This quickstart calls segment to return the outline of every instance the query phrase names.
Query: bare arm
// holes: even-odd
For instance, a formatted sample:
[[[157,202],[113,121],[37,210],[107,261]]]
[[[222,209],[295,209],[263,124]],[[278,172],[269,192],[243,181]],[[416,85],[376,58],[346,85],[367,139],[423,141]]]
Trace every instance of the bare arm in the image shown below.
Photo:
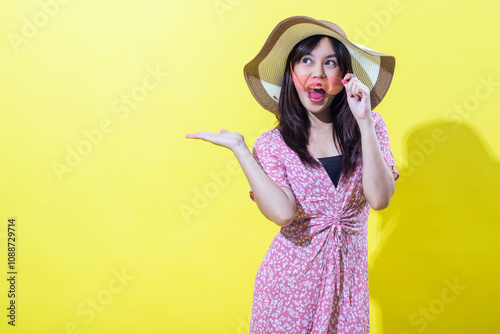
[[[233,151],[241,166],[250,185],[254,194],[254,199],[262,213],[270,220],[274,222],[279,226],[287,226],[294,220],[296,208],[295,198],[291,190],[286,187],[280,187],[272,180],[268,176],[254,158],[245,144]]]
[[[358,124],[361,134],[362,153],[363,163],[363,182],[364,196],[372,208],[376,210],[381,210],[387,207],[395,190],[395,183],[394,176],[391,169],[385,162],[377,137],[375,127],[375,123],[372,117],[370,98],[370,90],[353,75],[349,73],[343,78],[349,82],[345,85],[349,106]]]
[[[243,136],[237,133],[221,130],[221,133],[207,132],[202,132],[187,134],[185,138],[191,138],[202,139],[227,148],[231,149],[236,156],[254,194],[254,198],[257,205],[264,216],[275,223],[279,226],[287,226],[294,220],[296,208],[295,198],[290,188],[278,186],[264,171],[254,158],[244,141]]]
[[[360,129],[362,145],[363,169],[363,184],[364,194],[371,207],[376,210],[381,210],[387,207],[395,190],[395,182],[391,167],[388,167],[383,157],[377,138],[373,119],[370,118],[366,120],[358,123]]]

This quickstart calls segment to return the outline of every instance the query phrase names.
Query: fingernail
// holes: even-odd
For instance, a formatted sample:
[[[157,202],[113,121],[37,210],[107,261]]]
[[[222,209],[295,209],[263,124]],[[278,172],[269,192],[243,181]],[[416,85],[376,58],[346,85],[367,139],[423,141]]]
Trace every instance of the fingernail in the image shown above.
[[[343,85],[345,85],[349,82],[348,81],[343,79],[342,82]]]

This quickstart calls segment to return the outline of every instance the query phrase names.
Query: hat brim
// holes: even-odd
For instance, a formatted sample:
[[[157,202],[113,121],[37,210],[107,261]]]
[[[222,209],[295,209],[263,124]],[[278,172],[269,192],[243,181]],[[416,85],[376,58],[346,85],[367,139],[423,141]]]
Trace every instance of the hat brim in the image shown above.
[[[317,20],[304,16],[295,16],[283,20],[276,26],[255,58],[244,67],[244,74],[246,82],[255,99],[267,110],[278,114],[278,104],[287,57],[295,45],[305,38],[315,35],[326,35],[337,39],[345,45],[351,56],[353,71],[357,78],[370,89],[370,98],[372,110],[380,103],[388,91],[394,73],[395,63],[395,56],[380,53],[350,41],[342,29],[331,22]]]

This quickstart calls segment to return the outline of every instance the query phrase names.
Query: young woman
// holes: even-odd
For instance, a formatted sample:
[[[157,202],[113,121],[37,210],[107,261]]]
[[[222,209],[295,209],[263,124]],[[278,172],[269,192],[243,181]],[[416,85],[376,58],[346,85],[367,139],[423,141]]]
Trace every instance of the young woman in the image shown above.
[[[368,265],[367,260],[367,225],[370,208],[381,210],[388,206],[395,189],[395,180],[399,177],[390,148],[386,126],[381,116],[372,110],[382,99],[388,90],[394,70],[394,57],[379,53],[349,41],[343,31],[333,23],[305,17],[293,17],[280,22],[271,34],[260,52],[245,68],[245,77],[252,94],[263,107],[276,114],[279,123],[278,127],[262,134],[254,144],[252,155],[240,134],[221,129],[220,133],[202,132],[187,134],[186,138],[198,138],[231,149],[238,160],[251,186],[250,195],[265,216],[281,227],[264,258],[256,276],[250,327],[250,333],[369,333]]]

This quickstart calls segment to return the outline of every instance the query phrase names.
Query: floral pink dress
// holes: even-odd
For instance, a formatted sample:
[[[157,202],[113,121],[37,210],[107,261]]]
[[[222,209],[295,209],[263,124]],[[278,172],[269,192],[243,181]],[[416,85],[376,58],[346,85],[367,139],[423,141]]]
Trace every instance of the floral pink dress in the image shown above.
[[[279,186],[289,187],[295,195],[297,207],[295,219],[293,223],[281,229],[272,242],[261,264],[256,276],[250,325],[250,334],[322,334],[331,333],[342,334],[369,333],[369,308],[367,242],[367,226],[370,207],[363,194],[362,179],[362,160],[358,165],[352,177],[345,179],[342,174],[336,189],[324,168],[311,168],[304,165],[296,153],[285,144],[278,129],[272,129],[261,135],[254,144],[253,151],[254,156],[269,177]],[[387,165],[391,166],[395,180],[399,177],[391,150],[386,125],[379,113],[372,112],[379,144]],[[250,197],[254,200],[251,188]]]

